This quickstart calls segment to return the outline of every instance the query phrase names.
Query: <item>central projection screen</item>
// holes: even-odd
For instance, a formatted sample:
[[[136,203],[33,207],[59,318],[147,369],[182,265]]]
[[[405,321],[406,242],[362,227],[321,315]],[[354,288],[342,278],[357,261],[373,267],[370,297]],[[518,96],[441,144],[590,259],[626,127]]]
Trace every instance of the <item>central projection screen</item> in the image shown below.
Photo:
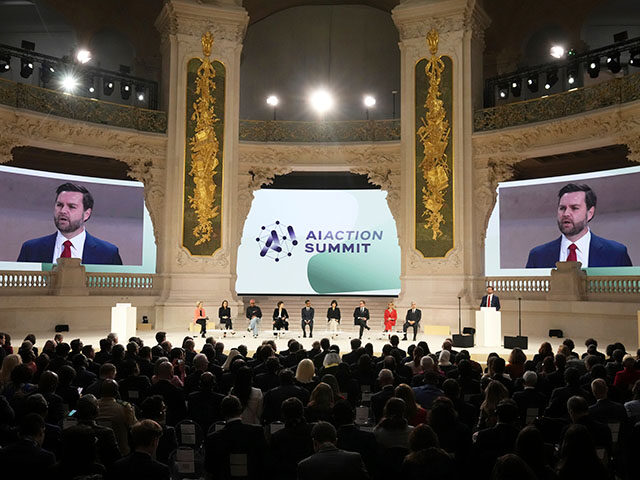
[[[236,291],[241,295],[261,294],[358,295],[376,295],[391,296],[398,295],[400,290],[400,250],[395,222],[386,201],[387,192],[379,190],[329,190],[263,189],[255,192],[251,208],[244,226],[241,244],[238,250]]]

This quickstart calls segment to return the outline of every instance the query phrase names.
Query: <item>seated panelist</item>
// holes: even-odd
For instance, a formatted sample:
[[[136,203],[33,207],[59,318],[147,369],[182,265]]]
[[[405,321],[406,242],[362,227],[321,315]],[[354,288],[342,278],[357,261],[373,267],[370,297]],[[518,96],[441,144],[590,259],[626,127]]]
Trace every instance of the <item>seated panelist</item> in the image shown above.
[[[289,317],[283,301],[279,301],[276,308],[274,309],[273,316],[273,330],[279,330],[283,329],[288,330],[289,325],[288,320]]]

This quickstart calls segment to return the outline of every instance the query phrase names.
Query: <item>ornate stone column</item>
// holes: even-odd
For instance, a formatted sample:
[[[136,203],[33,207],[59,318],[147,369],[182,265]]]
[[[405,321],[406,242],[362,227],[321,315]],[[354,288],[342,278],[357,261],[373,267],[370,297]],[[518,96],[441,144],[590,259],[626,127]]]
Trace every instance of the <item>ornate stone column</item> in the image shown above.
[[[402,291],[397,303],[402,307],[408,307],[411,300],[415,300],[427,310],[427,323],[457,326],[457,296],[462,297],[465,308],[463,323],[471,318],[470,305],[475,305],[477,299],[472,295],[474,276],[478,274],[473,268],[475,242],[473,224],[473,173],[471,144],[473,107],[482,105],[482,58],[484,30],[490,21],[475,0],[404,0],[391,12],[400,35],[401,67],[401,211],[399,225],[400,242],[403,254],[402,273]],[[427,41],[427,33],[436,30],[439,38],[437,55],[450,57],[452,69],[452,107],[449,121],[451,142],[453,147],[453,238],[453,247],[441,258],[427,258],[415,248],[416,225],[415,216],[416,120],[416,102],[426,101],[416,98],[416,65],[422,59],[428,59],[432,56]]]
[[[164,241],[158,251],[158,273],[163,276],[163,293],[158,304],[157,316],[159,327],[182,325],[190,319],[196,300],[203,300],[211,312],[224,299],[229,300],[233,316],[242,312],[232,311],[241,304],[234,297],[235,269],[235,250],[232,246],[232,232],[236,231],[238,159],[239,87],[240,58],[242,43],[248,22],[248,15],[236,0],[221,0],[206,2],[195,0],[167,0],[156,22],[156,26],[161,33],[163,65],[162,82],[162,102],[168,113],[168,136],[165,211],[162,223]],[[182,246],[185,155],[187,65],[191,58],[203,58],[202,35],[209,31],[214,36],[210,59],[220,61],[225,67],[224,150],[224,165],[222,187],[222,220],[221,229],[222,247],[210,256],[195,256]]]

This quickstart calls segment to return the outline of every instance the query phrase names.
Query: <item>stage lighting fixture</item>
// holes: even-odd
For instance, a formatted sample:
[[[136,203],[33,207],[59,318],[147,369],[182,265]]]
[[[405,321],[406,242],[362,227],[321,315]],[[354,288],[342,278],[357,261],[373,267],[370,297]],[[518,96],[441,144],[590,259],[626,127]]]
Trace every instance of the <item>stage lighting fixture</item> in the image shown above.
[[[634,49],[630,51],[630,55],[629,64],[635,67],[640,67],[640,49]]]
[[[89,50],[82,48],[84,49],[79,49],[76,53],[76,59],[79,63],[84,64],[88,63],[92,58],[91,53]]]
[[[610,71],[614,74],[618,73],[621,69],[620,57],[620,53],[618,52],[612,52],[614,53],[608,55],[606,61],[607,66]]]
[[[366,108],[372,108],[376,103],[376,98],[371,95],[365,95],[363,99],[363,102]]]
[[[577,65],[572,65],[568,67],[567,68],[567,82],[568,84],[573,86],[575,83],[577,79],[578,75],[578,69]]]
[[[145,90],[144,86],[139,85],[135,87],[136,93],[136,97],[139,102],[143,102],[145,99]]]
[[[8,72],[11,68],[11,56],[9,55],[0,55],[0,73]]]
[[[595,57],[590,59],[589,58],[587,65],[587,71],[591,79],[592,78],[597,78],[599,74],[600,70],[600,59],[599,57]]]
[[[112,79],[108,78],[103,78],[103,93],[105,96],[109,96],[113,93],[114,87],[114,82]]]
[[[539,87],[538,74],[533,74],[527,77],[527,87],[531,93],[533,93],[537,92]]]
[[[550,48],[550,55],[555,58],[559,59],[563,57],[565,53],[565,50],[563,46],[559,45],[555,45]]]
[[[64,75],[61,80],[60,83],[62,90],[66,93],[73,93],[76,89],[79,83],[78,78],[72,74],[68,73]]]
[[[43,63],[41,66],[41,79],[43,84],[47,84],[50,82],[52,77],[55,72],[54,68],[51,64],[47,63]]]
[[[86,84],[87,92],[89,93],[91,97],[95,97],[96,95],[96,90],[95,83],[96,85],[95,79],[92,75],[91,77],[89,77]]]
[[[508,83],[502,83],[498,85],[498,95],[501,99],[505,99],[508,97],[509,91],[509,87]]]
[[[266,98],[266,102],[269,106],[276,107],[278,106],[279,102],[279,98],[275,95],[271,95]]]
[[[569,58],[574,57],[578,54],[577,53],[575,49],[571,48],[567,53],[567,57]]]
[[[34,51],[35,49],[35,43],[30,41],[22,40],[21,43],[21,48],[25,50]]]
[[[313,92],[310,97],[309,100],[313,109],[317,111],[318,113],[323,114],[330,110],[333,107],[334,103],[333,97],[331,95],[328,91],[323,89],[320,89]]]
[[[548,90],[552,88],[558,80],[558,75],[556,70],[552,70],[552,71],[547,72],[545,85],[544,86],[545,89]]]
[[[127,100],[130,98],[131,92],[131,85],[130,83],[125,81],[121,81],[120,84],[120,91],[121,97],[123,100]]]
[[[23,78],[27,79],[28,78],[32,75],[34,68],[33,59],[27,58],[21,58],[21,67],[20,74]]]
[[[521,93],[522,85],[522,80],[518,78],[519,79],[515,79],[511,80],[511,86],[510,84],[511,90],[511,94],[515,97],[520,97]]]

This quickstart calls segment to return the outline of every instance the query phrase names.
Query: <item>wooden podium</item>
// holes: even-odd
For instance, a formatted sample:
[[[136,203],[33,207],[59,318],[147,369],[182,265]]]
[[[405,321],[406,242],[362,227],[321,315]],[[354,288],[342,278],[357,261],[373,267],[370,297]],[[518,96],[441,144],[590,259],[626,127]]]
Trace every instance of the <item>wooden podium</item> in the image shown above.
[[[480,311],[476,311],[476,315],[475,319],[476,323],[476,345],[484,347],[500,347],[502,338],[501,329],[501,313],[494,307],[481,307]]]

